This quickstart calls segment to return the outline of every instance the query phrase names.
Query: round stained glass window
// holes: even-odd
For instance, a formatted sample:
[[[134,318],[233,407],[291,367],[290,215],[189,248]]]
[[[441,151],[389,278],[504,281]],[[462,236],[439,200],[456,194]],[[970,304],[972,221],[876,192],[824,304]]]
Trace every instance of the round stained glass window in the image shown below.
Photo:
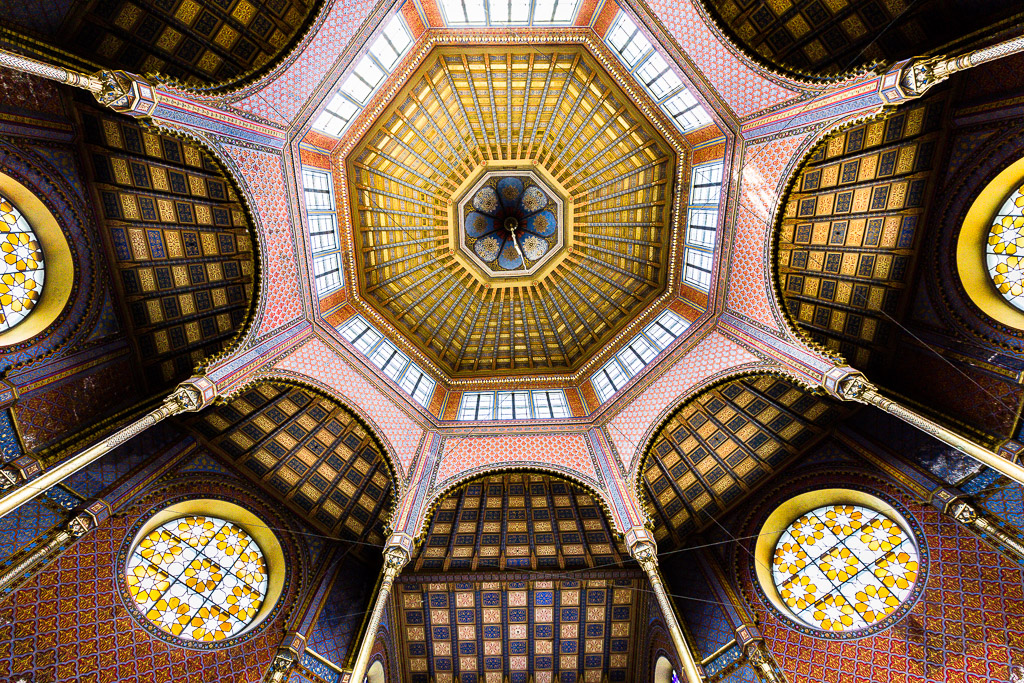
[[[986,249],[986,262],[989,274],[998,291],[1012,306],[1024,311],[1024,185],[1016,188],[1004,202],[995,216],[989,231]]]
[[[6,331],[26,318],[40,299],[44,280],[43,253],[37,236],[18,208],[6,196],[0,195],[0,282],[0,332]]]
[[[210,516],[187,516],[167,522],[147,533],[133,549],[125,567],[128,592],[143,615],[164,632],[181,638],[203,642],[219,641],[241,633],[256,617],[267,595],[268,575],[263,553],[253,538],[238,525]]]
[[[919,575],[919,553],[915,543],[902,526],[887,515],[859,505],[828,505],[802,515],[791,524],[777,541],[772,562],[772,576],[781,601],[798,621],[816,629],[833,632],[847,632],[868,628],[895,612],[910,597]]]

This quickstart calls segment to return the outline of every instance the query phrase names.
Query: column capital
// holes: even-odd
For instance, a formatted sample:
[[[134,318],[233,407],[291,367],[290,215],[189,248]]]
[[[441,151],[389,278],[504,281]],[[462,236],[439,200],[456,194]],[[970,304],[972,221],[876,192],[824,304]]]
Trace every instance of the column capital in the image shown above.
[[[868,403],[868,395],[876,392],[876,388],[866,377],[863,373],[849,366],[834,366],[825,373],[822,382],[822,386],[830,395],[841,400]]]
[[[657,574],[658,569],[657,548],[656,544],[652,541],[644,539],[635,542],[629,546],[630,555],[639,563],[646,573],[653,576]]]
[[[171,394],[164,399],[164,404],[173,408],[175,413],[182,412],[197,412],[211,403],[217,396],[216,385],[205,376],[199,375],[190,378],[180,383]]]
[[[136,117],[144,117],[150,115],[155,108],[157,99],[153,85],[147,80],[139,75],[119,70],[102,70],[92,75],[92,79],[99,83],[99,89],[90,88],[97,102],[120,113]]]
[[[384,549],[384,570],[385,580],[394,580],[409,561],[410,555],[408,551],[403,547],[390,545]]]

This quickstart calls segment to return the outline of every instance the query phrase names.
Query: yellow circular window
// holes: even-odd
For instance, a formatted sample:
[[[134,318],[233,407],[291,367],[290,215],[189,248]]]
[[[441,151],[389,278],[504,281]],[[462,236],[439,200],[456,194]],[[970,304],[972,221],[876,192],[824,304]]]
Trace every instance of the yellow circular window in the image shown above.
[[[45,274],[42,248],[34,231],[21,212],[8,197],[0,193],[0,333],[12,328],[29,315],[41,298]]]
[[[958,274],[968,296],[979,309],[998,322],[1019,329],[1024,329],[1024,159],[1020,159],[1003,170],[975,197],[965,217],[957,240],[956,257]]]
[[[1006,199],[995,215],[988,236],[986,252],[986,263],[989,274],[998,291],[1011,305],[1020,310],[1024,310],[1024,184],[1014,189]]]
[[[239,525],[212,516],[186,516],[164,523],[146,534],[136,545],[127,563],[126,577],[129,593],[137,606],[147,619],[166,633],[185,639],[206,642],[220,641],[240,633],[254,621],[267,595],[268,573],[263,553],[256,541]]]
[[[865,635],[887,626],[906,612],[923,590],[921,575],[922,553],[911,524],[889,504],[870,494],[850,489],[824,489],[801,494],[780,505],[765,521],[755,546],[756,572],[760,585],[771,603],[806,632],[841,637]]]

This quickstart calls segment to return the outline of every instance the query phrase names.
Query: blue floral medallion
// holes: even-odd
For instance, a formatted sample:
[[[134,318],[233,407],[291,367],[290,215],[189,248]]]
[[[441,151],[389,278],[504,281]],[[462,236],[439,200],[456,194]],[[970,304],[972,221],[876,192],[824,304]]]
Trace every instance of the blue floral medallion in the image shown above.
[[[485,264],[494,271],[527,271],[558,244],[558,208],[546,191],[528,175],[494,175],[474,192],[463,208],[464,244]]]

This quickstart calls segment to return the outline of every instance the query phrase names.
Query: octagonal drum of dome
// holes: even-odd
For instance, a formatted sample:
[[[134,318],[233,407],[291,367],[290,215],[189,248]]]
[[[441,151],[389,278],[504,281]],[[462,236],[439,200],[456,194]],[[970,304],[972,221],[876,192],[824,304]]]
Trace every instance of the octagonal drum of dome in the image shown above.
[[[575,370],[666,290],[669,256],[680,234],[678,201],[672,189],[685,170],[682,138],[664,136],[665,123],[649,120],[583,43],[533,46],[433,47],[345,158],[358,294],[452,377]]]

